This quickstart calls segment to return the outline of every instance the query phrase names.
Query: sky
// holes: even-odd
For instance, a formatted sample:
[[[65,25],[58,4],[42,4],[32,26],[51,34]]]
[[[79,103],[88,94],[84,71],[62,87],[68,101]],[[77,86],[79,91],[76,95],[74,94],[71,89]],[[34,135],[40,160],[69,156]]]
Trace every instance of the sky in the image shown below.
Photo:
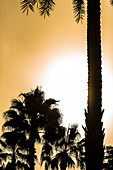
[[[20,10],[20,0],[0,0],[0,121],[0,128],[3,123],[2,113],[10,108],[11,100],[18,97],[21,92],[26,92],[36,88],[37,85],[42,86],[42,89],[47,93],[47,97],[55,97],[62,102],[59,106],[64,116],[64,121],[67,126],[66,122],[73,123],[78,120],[84,123],[84,110],[87,106],[87,53],[86,55],[87,48],[86,43],[87,45],[87,24],[86,15],[83,23],[77,24],[73,16],[72,2],[68,0],[57,0],[55,8],[50,17],[45,19],[39,15],[39,12],[36,8],[34,13],[29,12],[29,17]],[[104,125],[106,134],[105,139],[105,144],[109,144],[113,145],[113,103],[112,105],[113,97],[113,27],[113,7],[110,6],[109,0],[102,0],[101,21],[102,50],[103,72],[103,109],[105,109],[104,118]],[[78,113],[80,106],[82,109],[82,117],[78,116],[79,113],[74,114],[74,108]],[[66,111],[70,111],[72,107],[71,113],[66,113]],[[82,96],[78,99],[77,95]],[[67,97],[67,101],[63,101],[66,99]]]

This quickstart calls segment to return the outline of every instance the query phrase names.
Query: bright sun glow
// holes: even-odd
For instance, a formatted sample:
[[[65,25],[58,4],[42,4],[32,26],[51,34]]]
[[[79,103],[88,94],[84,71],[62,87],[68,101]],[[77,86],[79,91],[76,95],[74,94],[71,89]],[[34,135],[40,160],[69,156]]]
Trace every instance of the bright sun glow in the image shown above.
[[[43,89],[46,93],[46,98],[53,98],[57,100],[60,100],[59,105],[59,107],[63,115],[63,125],[67,127],[70,124],[75,123],[79,124],[79,128],[81,131],[81,125],[85,125],[85,122],[84,109],[87,109],[87,59],[80,56],[81,55],[78,56],[73,53],[74,54],[68,55],[69,54],[63,55],[59,60],[59,58],[49,65],[49,66],[45,72],[45,75],[43,76],[42,85]],[[105,110],[104,117],[105,127],[107,122],[108,123],[112,116],[113,110],[112,100],[113,92],[112,88],[113,86],[113,80],[111,76],[109,71],[103,66],[103,107]]]

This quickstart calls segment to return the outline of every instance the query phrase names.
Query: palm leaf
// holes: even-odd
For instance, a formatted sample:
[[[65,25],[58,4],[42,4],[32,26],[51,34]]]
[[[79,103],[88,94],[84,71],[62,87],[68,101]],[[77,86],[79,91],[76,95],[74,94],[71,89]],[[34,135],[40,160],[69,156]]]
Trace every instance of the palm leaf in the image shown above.
[[[51,162],[51,160],[50,156],[41,156],[40,158],[41,162],[41,166],[42,165],[44,161],[48,163],[48,166]]]
[[[110,3],[113,7],[113,0],[110,0]]]
[[[15,119],[18,115],[16,111],[14,110],[9,110],[3,113],[3,117],[6,119]]]
[[[74,17],[75,19],[76,17],[76,21],[78,24],[81,19],[81,23],[83,21],[85,13],[85,4],[83,0],[72,0],[73,7]]]
[[[50,144],[46,143],[45,143],[42,148],[42,153],[46,155],[50,155],[53,154],[52,147]]]
[[[41,0],[39,1],[40,5],[40,9],[39,7],[40,14],[42,17],[43,15],[45,19],[46,14],[48,16],[50,16],[50,11],[54,9],[55,3],[53,0]]]
[[[3,148],[6,148],[7,145],[4,141],[0,139],[0,143]]]
[[[12,99],[12,104],[10,108],[13,109],[11,108],[18,110],[19,112],[23,112],[24,108],[23,104],[20,100],[14,99],[13,101]]]
[[[34,7],[37,1],[38,0],[22,0],[20,4],[21,4],[21,9],[23,12],[23,14],[26,10],[27,11],[27,15],[28,15],[29,9],[33,12],[34,12]]]
[[[73,168],[75,167],[75,163],[71,157],[69,156],[67,156],[67,166],[70,168],[74,167]]]
[[[58,159],[57,158],[53,158],[51,162],[51,168],[54,169],[58,170]]]
[[[29,168],[28,164],[25,163],[18,160],[16,164],[17,169],[19,169],[30,170],[30,166]]]

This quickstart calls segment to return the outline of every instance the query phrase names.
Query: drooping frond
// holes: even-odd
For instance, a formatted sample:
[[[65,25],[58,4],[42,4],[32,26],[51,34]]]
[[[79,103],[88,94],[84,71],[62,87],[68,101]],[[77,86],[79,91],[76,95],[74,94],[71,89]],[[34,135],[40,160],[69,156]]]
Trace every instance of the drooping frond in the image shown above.
[[[40,5],[40,9],[39,7],[40,14],[42,17],[43,15],[45,19],[46,14],[48,16],[50,16],[50,11],[53,10],[54,6],[55,6],[55,2],[52,0],[41,0],[39,1]]]
[[[56,158],[52,159],[51,164],[51,168],[54,169],[58,169],[58,160],[59,159]]]
[[[67,156],[67,166],[70,168],[74,167],[73,168],[75,167],[75,163],[71,157],[69,156]]]
[[[12,100],[12,104],[10,108],[13,109],[15,109],[19,111],[20,112],[24,112],[24,105],[23,104],[20,100],[14,99]]]
[[[27,11],[27,15],[28,15],[29,9],[34,12],[34,7],[37,2],[37,7],[38,5],[38,1],[36,0],[21,0],[20,5],[21,3],[21,9],[23,12],[23,14],[26,10]]]
[[[75,19],[76,17],[76,21],[78,24],[81,19],[81,23],[83,21],[85,13],[85,5],[84,0],[72,0],[73,7],[74,17]]]
[[[113,0],[110,0],[110,3],[113,7]]]
[[[16,164],[17,169],[19,169],[30,170],[30,166],[29,168],[28,164],[25,163],[20,161],[19,159]]]
[[[14,110],[9,110],[3,113],[3,117],[7,120],[8,119],[14,119],[18,116],[16,111]]]

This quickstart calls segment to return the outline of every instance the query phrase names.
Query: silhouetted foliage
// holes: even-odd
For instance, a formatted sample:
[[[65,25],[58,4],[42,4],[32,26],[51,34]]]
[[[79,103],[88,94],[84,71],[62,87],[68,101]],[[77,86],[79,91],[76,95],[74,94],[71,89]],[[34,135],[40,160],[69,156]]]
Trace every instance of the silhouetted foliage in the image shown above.
[[[68,167],[73,168],[71,167],[75,167],[76,163],[75,162],[75,158],[77,161],[77,166],[79,166],[83,167],[83,164],[81,164],[81,158],[80,147],[80,143],[78,143],[80,136],[80,135],[77,129],[77,125],[73,125],[67,129],[63,127],[60,127],[59,130],[58,137],[56,137],[56,142],[52,143],[46,139],[44,142],[42,149],[41,156],[41,166],[45,161],[45,170],[48,170],[49,167],[54,170],[54,169],[58,169],[59,166],[61,170],[65,170]]]
[[[76,21],[78,24],[81,19],[81,23],[83,21],[85,13],[85,4],[83,0],[72,0],[73,6],[74,18],[76,18]]]
[[[15,99],[13,100],[10,108],[8,111],[4,112],[4,117],[6,121],[3,125],[3,133],[1,137],[1,144],[6,150],[7,151],[3,153],[1,149],[1,156],[2,158],[4,153],[5,154],[7,161],[6,169],[23,169],[21,168],[27,169],[31,169],[33,170],[35,165],[35,160],[37,159],[36,152],[35,144],[36,142],[40,143],[42,132],[43,134],[43,139],[47,137],[49,141],[54,142],[55,140],[55,135],[58,130],[59,126],[62,121],[62,117],[58,109],[55,104],[59,101],[52,99],[45,100],[44,93],[42,90],[37,87],[36,89],[31,91],[27,93],[22,93],[19,95],[19,99]]]
[[[39,12],[41,16],[44,16],[44,19],[46,15],[50,16],[50,11],[54,9],[55,3],[53,0],[39,0],[41,1],[35,0],[21,0],[20,5],[21,3],[21,10],[24,12],[22,13],[27,12],[27,16],[29,12],[29,8],[33,13],[34,11],[35,4],[37,7],[38,10],[39,8]]]
[[[8,169],[8,168],[13,170],[16,169],[17,165],[17,162],[20,161],[22,167],[28,166],[26,162],[26,159],[24,159],[25,157],[23,157],[20,155],[19,154],[23,149],[20,148],[20,144],[22,143],[23,139],[25,139],[25,129],[27,128],[27,122],[25,120],[25,116],[23,112],[22,113],[23,107],[22,109],[22,104],[21,102],[17,100],[13,100],[11,105],[10,110],[9,110],[4,113],[4,117],[6,120],[6,121],[3,125],[3,131],[4,131],[1,137],[2,141],[2,145],[5,149],[6,150],[4,154],[6,154],[7,158],[8,165],[7,163],[6,169]],[[27,149],[26,151],[24,147],[24,153],[25,152],[27,152]],[[26,154],[26,158],[27,157],[27,153]],[[3,145],[4,143],[5,145],[5,146]],[[25,126],[26,128],[24,128]]]

